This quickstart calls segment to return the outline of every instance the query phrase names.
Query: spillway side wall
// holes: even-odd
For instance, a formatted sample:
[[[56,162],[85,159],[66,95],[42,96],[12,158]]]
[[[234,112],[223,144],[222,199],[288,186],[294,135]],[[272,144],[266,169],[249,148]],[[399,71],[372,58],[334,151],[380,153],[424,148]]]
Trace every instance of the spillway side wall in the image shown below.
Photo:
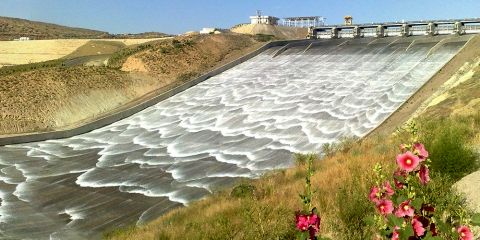
[[[238,65],[256,56],[269,48],[283,46],[290,44],[308,44],[314,40],[287,40],[285,41],[274,41],[268,43],[256,50],[229,63],[228,63],[184,84],[166,92],[154,96],[147,100],[123,110],[117,111],[85,124],[71,129],[46,132],[38,133],[26,134],[4,137],[0,137],[0,146],[33,142],[55,139],[67,138],[89,132],[96,129],[103,127],[130,116],[162,101],[168,98],[186,90],[206,80]]]
[[[401,105],[394,111],[379,125],[368,132],[364,137],[368,137],[375,134],[394,131],[396,126],[391,123],[400,122],[406,122],[414,113],[417,108],[409,108],[408,105],[416,106],[418,107],[434,93],[447,81],[467,62],[475,61],[475,58],[479,55],[480,51],[477,47],[480,40],[480,35],[465,35],[458,37],[453,37],[445,36],[445,40],[443,43],[458,41],[465,41],[465,43],[448,62],[443,65],[432,77],[419,88]],[[438,49],[442,44],[438,44],[432,48],[432,52]],[[421,94],[424,92],[431,91],[430,94]]]

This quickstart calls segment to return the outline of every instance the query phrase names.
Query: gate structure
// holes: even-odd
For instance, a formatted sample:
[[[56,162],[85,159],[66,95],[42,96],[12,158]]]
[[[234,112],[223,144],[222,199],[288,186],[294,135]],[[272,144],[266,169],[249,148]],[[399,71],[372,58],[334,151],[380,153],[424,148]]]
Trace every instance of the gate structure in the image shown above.
[[[421,21],[403,22],[372,23],[370,24],[346,25],[332,25],[315,27],[310,25],[308,38],[314,39],[323,38],[349,38],[372,37],[383,37],[402,36],[406,37],[416,35],[440,35],[457,34],[459,35],[480,33],[480,18],[474,18],[470,19],[442,20]]]

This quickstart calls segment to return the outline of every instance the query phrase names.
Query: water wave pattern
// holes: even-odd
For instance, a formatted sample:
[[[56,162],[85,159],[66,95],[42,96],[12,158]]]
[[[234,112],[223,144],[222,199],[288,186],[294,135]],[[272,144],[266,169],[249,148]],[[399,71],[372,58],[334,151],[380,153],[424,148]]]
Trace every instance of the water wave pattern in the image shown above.
[[[344,136],[362,136],[377,126],[421,86],[458,51],[462,44],[447,44],[426,59],[427,53],[435,43],[413,45],[406,53],[409,43],[386,44],[355,44],[339,46],[332,44],[315,47],[304,53],[305,47],[291,48],[273,59],[274,47],[244,63],[130,117],[89,133],[65,139],[0,147],[0,239],[85,239],[98,238],[102,232],[111,228],[151,220],[171,209],[201,198],[221,187],[228,186],[240,178],[255,178],[269,170],[289,167],[292,163],[292,152],[319,151],[322,145]]]

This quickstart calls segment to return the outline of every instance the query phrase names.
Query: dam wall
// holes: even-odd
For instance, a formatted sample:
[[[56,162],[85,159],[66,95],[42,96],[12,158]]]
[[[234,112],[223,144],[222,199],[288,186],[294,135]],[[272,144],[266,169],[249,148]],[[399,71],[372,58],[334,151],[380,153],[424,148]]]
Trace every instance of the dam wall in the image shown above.
[[[278,43],[265,47],[242,61],[213,74],[204,76],[189,88],[173,94],[130,116],[86,133],[65,138],[0,146],[0,239],[7,239],[85,239],[99,238],[101,233],[111,228],[150,221],[172,209],[202,198],[243,178],[257,178],[268,171],[290,167],[293,163],[292,153],[320,152],[322,145],[349,136],[364,136],[377,127],[407,100],[462,49],[470,36],[437,36],[427,38],[423,37],[368,39],[327,39]]]

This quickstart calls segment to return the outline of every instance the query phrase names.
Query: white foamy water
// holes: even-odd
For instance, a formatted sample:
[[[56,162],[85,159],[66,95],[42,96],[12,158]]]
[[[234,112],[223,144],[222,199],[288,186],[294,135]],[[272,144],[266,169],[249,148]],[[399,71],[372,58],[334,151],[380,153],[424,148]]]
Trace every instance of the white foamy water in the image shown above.
[[[275,47],[244,63],[130,117],[89,133],[65,139],[0,147],[0,198],[0,238],[17,239],[85,239],[98,238],[101,232],[114,227],[148,221],[175,207],[204,197],[216,189],[227,186],[242,177],[254,179],[267,171],[292,166],[292,152],[318,152],[323,144],[332,142],[343,136],[363,136],[381,123],[450,59],[464,43],[447,44],[427,58],[427,53],[437,42],[414,45],[406,52],[409,43],[354,44],[338,46],[332,41],[303,53],[305,47],[292,48],[272,59]]]

